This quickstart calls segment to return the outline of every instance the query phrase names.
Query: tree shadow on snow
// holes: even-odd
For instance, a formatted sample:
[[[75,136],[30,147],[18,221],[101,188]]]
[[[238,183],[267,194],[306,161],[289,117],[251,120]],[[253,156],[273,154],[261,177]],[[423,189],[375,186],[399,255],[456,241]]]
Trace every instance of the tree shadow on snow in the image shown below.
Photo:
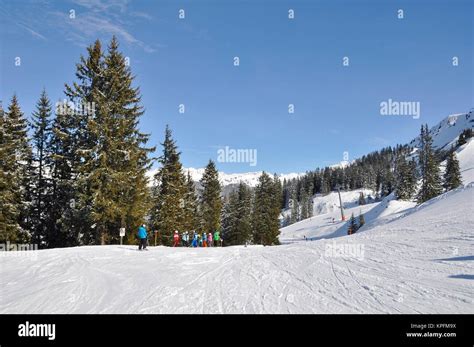
[[[458,275],[453,275],[449,276],[449,278],[466,279],[470,280],[474,280],[474,275],[468,274],[460,274]]]
[[[472,256],[462,256],[449,258],[439,259],[435,259],[438,261],[474,261],[474,255],[470,255]]]

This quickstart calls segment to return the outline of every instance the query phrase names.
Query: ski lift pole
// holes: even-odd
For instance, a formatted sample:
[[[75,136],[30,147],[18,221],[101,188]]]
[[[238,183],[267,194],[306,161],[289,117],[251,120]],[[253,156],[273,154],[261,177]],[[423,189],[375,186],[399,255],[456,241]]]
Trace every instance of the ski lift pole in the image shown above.
[[[343,208],[341,196],[340,192],[340,188],[339,186],[337,187],[339,199],[340,204],[341,216],[342,221],[345,221],[344,211]]]

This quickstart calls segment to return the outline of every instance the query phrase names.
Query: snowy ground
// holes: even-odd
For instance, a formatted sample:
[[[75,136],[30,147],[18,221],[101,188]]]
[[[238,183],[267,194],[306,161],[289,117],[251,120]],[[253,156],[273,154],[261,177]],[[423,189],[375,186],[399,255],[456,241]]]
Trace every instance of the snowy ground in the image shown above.
[[[442,196],[419,207],[398,209],[395,218],[387,219],[383,225],[368,225],[365,231],[352,236],[295,242],[277,247],[233,247],[210,249],[193,249],[156,247],[147,252],[139,252],[132,246],[99,246],[26,252],[21,255],[5,251],[0,257],[0,313],[470,313],[474,313],[474,233],[472,229],[474,218],[472,213],[474,190],[472,186]],[[325,223],[326,216],[319,216],[311,221]],[[384,213],[373,206],[370,211],[380,216]]]

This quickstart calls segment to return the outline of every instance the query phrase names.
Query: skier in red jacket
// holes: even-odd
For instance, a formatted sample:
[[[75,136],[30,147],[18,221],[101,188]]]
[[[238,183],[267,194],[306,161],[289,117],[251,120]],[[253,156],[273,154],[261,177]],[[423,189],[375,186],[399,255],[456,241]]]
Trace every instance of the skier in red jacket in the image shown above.
[[[173,247],[178,247],[179,245],[179,243],[180,239],[179,234],[177,230],[175,230],[173,237],[174,242],[173,243]]]

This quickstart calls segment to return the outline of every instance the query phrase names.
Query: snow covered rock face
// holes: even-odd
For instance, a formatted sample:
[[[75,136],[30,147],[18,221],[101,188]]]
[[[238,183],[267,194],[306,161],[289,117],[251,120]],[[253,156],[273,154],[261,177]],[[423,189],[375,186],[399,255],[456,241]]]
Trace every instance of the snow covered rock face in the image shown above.
[[[474,128],[474,111],[472,110],[468,113],[463,113],[450,115],[444,119],[439,123],[431,128],[429,132],[433,140],[433,146],[438,149],[448,149],[456,142],[458,137],[464,129]],[[420,138],[417,137],[408,144],[413,147],[420,147]]]
[[[474,289],[473,219],[472,208],[474,189],[471,185],[442,195],[416,208],[406,208],[394,219],[380,225],[374,224],[362,233],[341,237],[298,242],[276,247],[181,248],[151,247],[149,252],[139,252],[133,246],[96,246],[34,251],[20,255],[5,251],[0,258],[0,313],[470,313],[474,313],[473,293]],[[312,220],[312,225],[300,224],[301,229],[318,228],[327,221],[324,215]]]

